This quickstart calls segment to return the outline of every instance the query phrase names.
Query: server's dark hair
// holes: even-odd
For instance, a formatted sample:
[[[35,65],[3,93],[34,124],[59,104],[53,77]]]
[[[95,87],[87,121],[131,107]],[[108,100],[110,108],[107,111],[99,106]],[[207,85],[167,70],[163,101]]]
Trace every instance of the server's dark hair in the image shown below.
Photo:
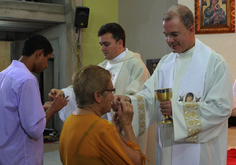
[[[53,49],[49,41],[44,36],[40,35],[33,35],[27,39],[26,40],[24,43],[24,45],[22,51],[22,55],[27,56],[31,56],[36,50],[43,49],[44,51],[44,56],[48,56],[47,55],[52,53],[53,51]]]

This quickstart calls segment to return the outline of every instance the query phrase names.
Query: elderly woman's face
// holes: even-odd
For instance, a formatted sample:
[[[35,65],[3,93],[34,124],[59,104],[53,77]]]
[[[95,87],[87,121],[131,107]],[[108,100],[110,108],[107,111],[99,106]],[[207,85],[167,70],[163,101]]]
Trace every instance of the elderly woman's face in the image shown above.
[[[110,112],[111,108],[111,103],[114,97],[113,93],[111,92],[113,91],[105,91],[105,92],[102,97],[103,97],[103,105],[101,111],[102,115],[108,113],[106,112]],[[109,86],[108,85],[107,90],[113,89],[113,86],[112,81],[110,81]]]

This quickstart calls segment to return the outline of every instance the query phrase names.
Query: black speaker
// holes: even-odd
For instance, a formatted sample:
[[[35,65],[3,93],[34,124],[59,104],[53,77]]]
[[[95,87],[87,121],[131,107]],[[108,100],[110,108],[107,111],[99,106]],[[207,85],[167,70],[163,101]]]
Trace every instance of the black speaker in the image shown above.
[[[74,26],[77,28],[87,28],[88,24],[89,13],[90,9],[88,7],[84,7],[78,6],[80,7],[76,7],[75,21]]]

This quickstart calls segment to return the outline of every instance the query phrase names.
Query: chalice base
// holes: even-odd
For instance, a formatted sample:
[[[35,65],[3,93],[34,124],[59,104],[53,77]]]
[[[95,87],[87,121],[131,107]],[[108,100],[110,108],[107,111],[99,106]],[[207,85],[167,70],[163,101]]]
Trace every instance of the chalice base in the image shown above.
[[[173,120],[168,116],[163,116],[163,119],[159,122],[157,123],[160,124],[168,124],[173,123]]]

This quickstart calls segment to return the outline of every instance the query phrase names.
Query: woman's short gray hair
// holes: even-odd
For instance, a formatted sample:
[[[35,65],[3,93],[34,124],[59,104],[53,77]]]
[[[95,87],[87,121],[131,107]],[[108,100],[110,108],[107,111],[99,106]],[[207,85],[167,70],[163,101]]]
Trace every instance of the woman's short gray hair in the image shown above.
[[[102,93],[105,91],[111,81],[111,75],[109,71],[99,66],[94,65],[90,65],[90,66],[85,67],[75,73],[73,80],[73,88],[75,95],[76,99],[77,107],[82,108],[87,107],[94,103],[94,94],[97,90],[98,91]]]

